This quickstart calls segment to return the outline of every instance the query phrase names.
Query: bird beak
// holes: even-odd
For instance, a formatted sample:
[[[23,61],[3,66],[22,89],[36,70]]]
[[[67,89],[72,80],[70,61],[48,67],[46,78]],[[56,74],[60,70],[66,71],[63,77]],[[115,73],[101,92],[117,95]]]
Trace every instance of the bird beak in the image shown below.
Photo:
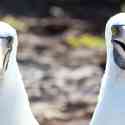
[[[112,34],[112,38],[113,50],[113,54],[114,60],[118,67],[120,67],[120,68],[125,70],[125,25],[117,25],[113,26]],[[114,33],[113,31],[114,29]]]
[[[0,74],[6,71],[8,64],[9,60],[9,56],[12,49],[12,43],[8,37],[0,37]]]

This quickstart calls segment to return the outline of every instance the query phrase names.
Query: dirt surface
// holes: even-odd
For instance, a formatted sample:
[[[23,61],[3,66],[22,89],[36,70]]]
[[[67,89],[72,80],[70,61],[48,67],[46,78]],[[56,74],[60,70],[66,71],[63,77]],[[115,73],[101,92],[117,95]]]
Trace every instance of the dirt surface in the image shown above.
[[[31,104],[32,110],[39,122],[43,125],[88,125],[90,119],[94,110],[97,100],[97,96],[99,91],[100,83],[101,78],[104,70],[105,60],[105,49],[98,49],[94,48],[92,49],[83,47],[79,48],[72,48],[65,44],[63,39],[64,35],[41,35],[35,32],[19,32],[19,43],[18,56],[17,56],[20,68],[25,84],[29,97]]]

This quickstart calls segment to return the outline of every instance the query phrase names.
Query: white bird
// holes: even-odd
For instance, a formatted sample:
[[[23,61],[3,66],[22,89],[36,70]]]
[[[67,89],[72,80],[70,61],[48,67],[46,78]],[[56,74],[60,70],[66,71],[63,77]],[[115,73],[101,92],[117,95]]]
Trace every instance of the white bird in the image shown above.
[[[107,23],[105,32],[105,36],[107,49],[107,57],[106,68],[102,81],[100,93],[98,100],[98,103],[96,108],[91,122],[90,125],[124,125],[125,123],[125,13],[120,13],[116,15],[112,17],[111,17]]]
[[[17,46],[18,44],[16,30],[9,25],[9,24],[2,22],[0,22],[0,124],[3,125],[38,125],[38,123],[34,117],[32,113],[30,108],[27,94],[25,90],[24,85],[22,80],[21,75],[19,71],[18,66],[16,59]]]

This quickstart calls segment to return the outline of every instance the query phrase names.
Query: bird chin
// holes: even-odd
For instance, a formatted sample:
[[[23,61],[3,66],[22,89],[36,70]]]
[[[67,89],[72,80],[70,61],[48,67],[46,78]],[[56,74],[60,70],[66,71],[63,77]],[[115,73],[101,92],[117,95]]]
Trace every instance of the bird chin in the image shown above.
[[[10,53],[8,51],[1,60],[0,58],[0,76],[3,76],[6,71],[8,67],[9,59]]]
[[[4,68],[8,66],[6,66],[7,64],[5,66],[1,67],[0,68],[0,79],[2,79],[7,69],[8,68]]]

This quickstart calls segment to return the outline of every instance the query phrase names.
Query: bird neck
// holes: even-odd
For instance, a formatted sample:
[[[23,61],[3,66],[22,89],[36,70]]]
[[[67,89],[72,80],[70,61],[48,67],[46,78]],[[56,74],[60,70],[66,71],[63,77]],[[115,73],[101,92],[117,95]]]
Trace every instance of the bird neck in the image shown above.
[[[104,95],[105,96],[109,97],[109,95],[110,93],[114,95],[117,94],[117,95],[121,93],[122,91],[122,94],[118,96],[120,96],[124,94],[125,95],[125,90],[124,92],[125,88],[125,70],[121,69],[115,64],[114,60],[113,55],[112,53],[108,53],[107,58],[106,67],[104,75],[102,79],[101,87],[100,92],[100,96],[99,96],[102,100]],[[125,98],[125,96],[124,96],[123,97]]]
[[[0,121],[2,124],[3,125],[37,125],[37,123],[35,119],[32,114],[29,104],[28,97],[24,88],[24,83],[23,85],[22,79],[20,75],[20,74],[16,61],[8,65],[8,68],[4,75],[5,76],[1,79],[0,80]]]
[[[8,64],[7,70],[2,74],[0,75],[0,79],[1,85],[0,83],[0,88],[14,88],[18,86],[23,86],[22,82],[22,80],[19,70],[17,63],[15,59],[14,58],[12,62],[11,59]],[[21,81],[20,83],[17,81]]]
[[[106,67],[104,75],[104,78],[102,78],[106,80],[106,84],[111,84],[115,85],[114,82],[118,84],[116,85],[123,84],[121,85],[125,86],[125,70],[124,70],[117,66],[115,62],[113,57],[113,53],[111,49],[109,50],[111,51],[107,51],[107,58]],[[102,83],[103,85],[103,82]]]
[[[125,103],[125,71],[120,69],[114,62],[113,58],[108,55],[106,68],[102,81],[100,92],[98,100],[98,103],[95,111],[90,125],[121,125],[125,123],[125,120],[123,116],[125,116],[125,107],[124,109]],[[101,122],[104,121],[106,122]]]

